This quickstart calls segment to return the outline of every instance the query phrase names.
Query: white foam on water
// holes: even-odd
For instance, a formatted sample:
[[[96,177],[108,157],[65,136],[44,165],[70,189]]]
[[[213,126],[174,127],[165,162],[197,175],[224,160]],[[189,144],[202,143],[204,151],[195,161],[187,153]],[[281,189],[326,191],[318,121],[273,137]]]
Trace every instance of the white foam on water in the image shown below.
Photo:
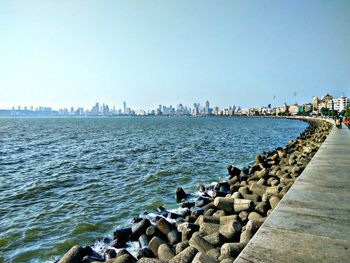
[[[131,241],[127,243],[127,250],[136,258],[137,258],[137,254],[140,248],[139,242],[133,242]]]
[[[114,249],[113,247],[109,247],[107,244],[102,241],[96,241],[92,247],[91,248],[96,252],[101,255],[103,255],[105,251],[109,248]]]
[[[92,247],[92,248],[94,251],[102,256],[103,256],[105,251],[108,249],[116,250],[115,251],[117,254],[120,250],[125,249],[129,251],[135,258],[137,258],[137,254],[140,248],[140,246],[138,242],[136,241],[130,241],[126,243],[126,247],[124,248],[120,248],[120,249],[110,246],[102,241],[97,241]],[[53,263],[53,260],[52,262],[49,263]]]

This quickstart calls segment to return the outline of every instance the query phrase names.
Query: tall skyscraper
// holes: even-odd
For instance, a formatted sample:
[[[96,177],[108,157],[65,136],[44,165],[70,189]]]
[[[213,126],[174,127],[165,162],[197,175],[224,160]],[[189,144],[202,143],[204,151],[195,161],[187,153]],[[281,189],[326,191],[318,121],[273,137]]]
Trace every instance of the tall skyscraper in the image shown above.
[[[208,115],[209,113],[209,101],[207,100],[205,104],[205,114]]]
[[[126,102],[124,100],[123,105],[123,113],[126,114]]]

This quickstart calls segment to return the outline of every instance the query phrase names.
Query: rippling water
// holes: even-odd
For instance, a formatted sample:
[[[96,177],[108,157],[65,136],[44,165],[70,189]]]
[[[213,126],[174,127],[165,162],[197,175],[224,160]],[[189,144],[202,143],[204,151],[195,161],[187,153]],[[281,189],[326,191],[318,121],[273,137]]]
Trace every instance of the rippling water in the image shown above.
[[[250,163],[257,153],[269,150],[285,144],[305,129],[305,122],[280,119],[230,118],[182,118],[152,117],[146,118],[30,118],[0,119],[0,262],[45,262],[63,254],[74,244],[89,245],[110,235],[116,226],[125,224],[127,220],[145,210],[151,210],[160,205],[164,205],[169,208],[177,206],[174,200],[175,187],[182,186],[186,191],[193,192],[198,185],[220,180],[226,175],[227,164],[231,163],[240,166]]]

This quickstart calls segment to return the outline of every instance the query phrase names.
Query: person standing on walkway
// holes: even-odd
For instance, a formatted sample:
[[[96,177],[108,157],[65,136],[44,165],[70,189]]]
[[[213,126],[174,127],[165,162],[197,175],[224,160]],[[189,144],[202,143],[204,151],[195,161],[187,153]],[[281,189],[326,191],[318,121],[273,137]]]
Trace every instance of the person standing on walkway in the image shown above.
[[[339,115],[340,126],[340,130],[342,128],[343,116],[341,115]]]
[[[340,119],[337,117],[335,121],[336,126],[339,130],[341,126]]]

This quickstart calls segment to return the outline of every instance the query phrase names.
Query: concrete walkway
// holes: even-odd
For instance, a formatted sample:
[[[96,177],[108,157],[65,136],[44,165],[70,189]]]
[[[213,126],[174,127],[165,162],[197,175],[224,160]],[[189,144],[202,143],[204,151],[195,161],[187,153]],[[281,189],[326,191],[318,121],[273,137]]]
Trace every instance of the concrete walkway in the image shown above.
[[[257,233],[235,261],[235,263],[262,262],[350,262],[350,131],[344,124],[342,129],[334,128],[298,179]]]

